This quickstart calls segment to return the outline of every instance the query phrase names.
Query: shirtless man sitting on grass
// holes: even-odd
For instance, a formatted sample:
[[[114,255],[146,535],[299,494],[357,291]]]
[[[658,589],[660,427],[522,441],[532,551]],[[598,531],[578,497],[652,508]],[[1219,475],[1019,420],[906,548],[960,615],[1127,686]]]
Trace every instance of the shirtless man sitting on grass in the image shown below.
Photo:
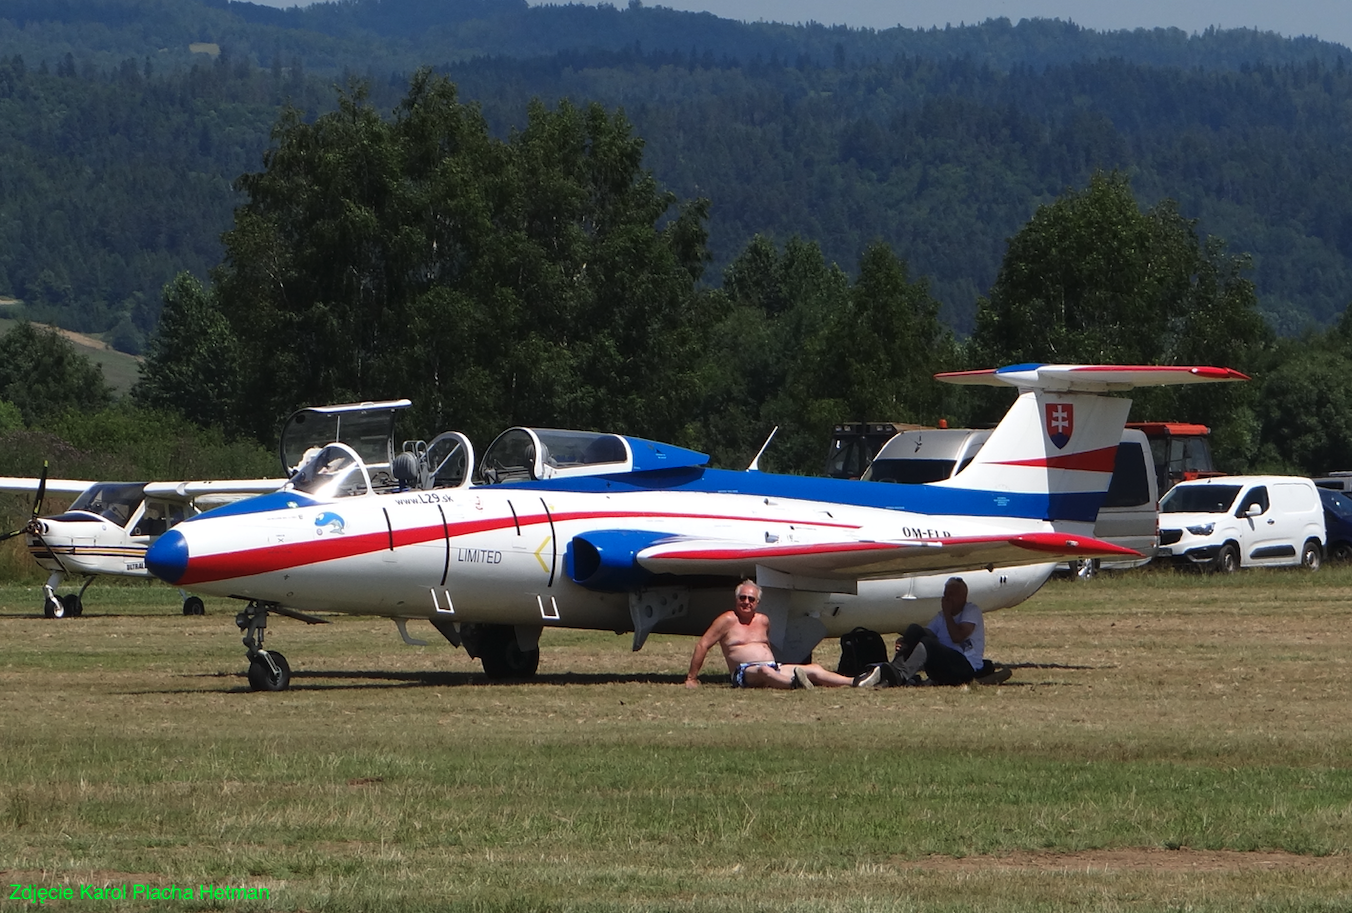
[[[721,647],[731,675],[733,687],[779,689],[852,686],[855,679],[829,671],[817,664],[782,664],[776,661],[769,643],[769,618],[757,612],[762,589],[752,580],[744,580],[736,589],[736,608],[718,616],[696,646],[685,682],[686,687],[693,688],[698,686],[697,677],[710,650],[717,644]]]

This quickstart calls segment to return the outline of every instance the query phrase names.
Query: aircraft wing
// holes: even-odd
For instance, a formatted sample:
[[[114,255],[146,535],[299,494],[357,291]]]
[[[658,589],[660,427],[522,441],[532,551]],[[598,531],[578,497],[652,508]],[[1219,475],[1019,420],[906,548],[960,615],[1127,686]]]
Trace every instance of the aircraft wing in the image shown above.
[[[225,499],[274,492],[286,484],[287,479],[251,479],[246,480],[192,481],[164,481],[147,483],[144,490],[145,495],[171,501],[192,501],[198,499],[213,500],[217,498]]]
[[[882,579],[932,573],[957,572],[993,566],[1018,566],[1070,559],[1143,557],[1136,551],[1086,536],[1049,532],[892,541],[852,541],[755,545],[708,539],[671,539],[654,543],[636,553],[636,563],[650,572],[682,575],[743,574],[753,566],[767,567],[786,574],[825,579],[851,580]]]
[[[49,495],[74,496],[82,493],[96,482],[89,480],[46,479],[46,481],[45,493]],[[35,494],[41,482],[40,478],[0,477],[0,494]]]

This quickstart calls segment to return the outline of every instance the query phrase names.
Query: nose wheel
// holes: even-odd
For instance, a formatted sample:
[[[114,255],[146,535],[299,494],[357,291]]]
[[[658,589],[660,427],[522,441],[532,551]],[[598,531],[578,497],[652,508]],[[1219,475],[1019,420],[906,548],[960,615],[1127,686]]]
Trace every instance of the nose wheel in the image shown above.
[[[286,690],[289,686],[291,674],[289,664],[281,653],[263,648],[269,608],[267,604],[251,602],[248,607],[237,615],[236,624],[244,633],[243,643],[250,663],[247,674],[251,690],[275,692]]]

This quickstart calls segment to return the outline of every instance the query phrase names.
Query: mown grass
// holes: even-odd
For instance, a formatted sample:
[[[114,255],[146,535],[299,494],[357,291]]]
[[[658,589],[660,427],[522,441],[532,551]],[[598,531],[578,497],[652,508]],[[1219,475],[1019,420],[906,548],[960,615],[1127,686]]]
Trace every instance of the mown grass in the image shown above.
[[[989,654],[1017,666],[1013,680],[998,688],[767,693],[731,691],[711,664],[699,690],[680,688],[692,641],[658,636],[635,655],[627,637],[576,631],[545,634],[540,678],[527,684],[489,685],[469,659],[442,641],[404,647],[388,621],[345,617],[315,628],[277,619],[268,644],[287,653],[296,676],[286,694],[248,694],[232,604],[209,599],[207,617],[182,618],[175,591],[151,586],[90,587],[85,618],[55,623],[37,617],[37,587],[0,587],[0,866],[5,884],[208,883],[270,887],[269,902],[173,902],[173,909],[520,910],[1344,910],[1352,907],[1352,737],[1349,656],[1352,568],[1211,577],[1140,572],[1082,584],[1053,583],[1026,605],[988,616]]]

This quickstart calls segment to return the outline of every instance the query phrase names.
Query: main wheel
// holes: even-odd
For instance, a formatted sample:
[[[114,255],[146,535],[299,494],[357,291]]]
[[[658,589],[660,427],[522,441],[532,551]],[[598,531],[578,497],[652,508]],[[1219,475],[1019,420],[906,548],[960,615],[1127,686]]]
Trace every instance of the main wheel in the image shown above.
[[[286,690],[289,686],[290,674],[289,665],[283,655],[275,651],[268,651],[268,654],[277,665],[279,671],[275,672],[262,655],[257,656],[251,661],[248,672],[248,680],[252,690],[275,692]]]
[[[538,669],[540,654],[538,648],[530,651],[520,649],[513,627],[505,625],[493,625],[484,633],[480,657],[485,674],[491,680],[521,679],[534,676]]]
[[[1301,566],[1311,571],[1318,571],[1322,563],[1323,554],[1321,545],[1316,539],[1311,539],[1306,541],[1303,547],[1301,555]]]
[[[82,614],[82,599],[78,593],[70,593],[60,597],[64,608],[64,613],[66,617],[80,617]]]
[[[1239,569],[1240,563],[1238,548],[1232,543],[1227,543],[1221,549],[1214,562],[1214,569],[1221,573],[1230,574]]]
[[[182,614],[185,616],[200,616],[204,615],[204,602],[198,597],[194,596],[190,596],[183,601],[182,608]]]

